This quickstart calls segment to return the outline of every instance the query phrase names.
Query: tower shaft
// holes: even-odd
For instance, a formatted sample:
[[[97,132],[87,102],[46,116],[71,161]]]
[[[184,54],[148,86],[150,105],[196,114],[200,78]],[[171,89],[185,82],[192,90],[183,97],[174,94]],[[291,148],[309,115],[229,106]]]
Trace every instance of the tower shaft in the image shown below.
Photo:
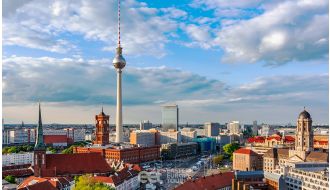
[[[118,69],[117,72],[117,102],[116,119],[116,140],[114,140],[118,143],[122,141],[122,135],[123,131],[122,124],[122,75],[121,77],[122,72],[121,69]]]

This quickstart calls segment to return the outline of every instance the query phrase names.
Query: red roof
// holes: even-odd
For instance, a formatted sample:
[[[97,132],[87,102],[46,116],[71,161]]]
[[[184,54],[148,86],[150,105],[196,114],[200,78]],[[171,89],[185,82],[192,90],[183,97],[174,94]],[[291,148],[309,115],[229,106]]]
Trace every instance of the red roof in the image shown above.
[[[254,154],[258,154],[256,153],[250,149],[241,148],[237,150],[233,153],[243,154],[247,154],[251,155]]]
[[[112,171],[111,167],[108,164],[101,154],[97,153],[80,153],[78,154],[46,154],[46,171],[44,172],[44,176],[59,176],[71,174],[76,174],[97,173],[108,173]]]
[[[285,136],[285,140],[283,141],[288,142],[295,142],[295,138],[291,136]]]
[[[67,143],[68,141],[67,135],[44,135],[43,138],[45,144],[61,143]]]
[[[41,178],[33,176],[31,176],[23,181],[17,188],[19,190],[56,190],[64,188],[69,186],[71,181],[73,181],[74,180],[70,177],[59,177],[45,178]]]
[[[219,174],[203,177],[201,177],[195,180],[189,180],[184,183],[176,188],[174,189],[177,190],[215,190],[226,187],[231,187],[232,183],[232,179],[234,178],[234,172],[227,172],[225,173]]]
[[[264,143],[265,139],[265,138],[261,136],[258,136],[254,137],[248,138],[247,142],[248,140],[248,143],[255,143],[253,142],[258,143]]]
[[[33,175],[33,171],[32,170],[27,168],[22,168],[24,169],[12,170],[2,171],[2,176],[6,176],[11,175],[15,177],[24,177]]]
[[[115,185],[116,186],[117,186],[122,183],[126,180],[127,180],[138,175],[139,171],[135,171],[134,169],[130,169],[127,167],[125,167],[114,175],[109,176],[111,177],[95,176],[94,178],[97,182],[110,183]]]

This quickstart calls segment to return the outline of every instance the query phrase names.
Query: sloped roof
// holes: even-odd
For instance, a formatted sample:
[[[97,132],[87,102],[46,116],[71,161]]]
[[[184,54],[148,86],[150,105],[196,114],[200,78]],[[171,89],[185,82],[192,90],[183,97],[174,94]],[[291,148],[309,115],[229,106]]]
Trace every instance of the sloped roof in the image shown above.
[[[108,176],[110,177],[99,176],[95,176],[94,178],[97,182],[110,183],[115,185],[116,186],[117,186],[124,182],[124,181],[129,179],[138,175],[139,172],[133,169],[129,169],[128,167],[125,167],[114,175]]]
[[[176,188],[174,189],[177,190],[215,190],[226,187],[231,187],[232,181],[232,180],[234,177],[234,172],[225,172],[227,173],[222,173],[214,175],[203,177],[201,177],[195,180],[189,180],[184,183]]]
[[[72,181],[74,180],[70,177],[57,177],[47,178],[43,178],[32,176],[30,177],[25,179],[17,188],[19,190],[57,190],[70,185],[70,181]]]
[[[268,150],[264,155],[264,157],[273,158],[285,159],[289,157],[289,149],[277,148],[272,148]]]
[[[101,154],[97,153],[81,153],[77,154],[46,154],[46,163],[47,167],[46,170],[51,170],[55,173],[50,172],[46,172],[45,176],[55,176],[69,174],[74,174],[97,173],[107,173],[112,171],[111,167],[108,164]]]
[[[323,152],[311,152],[307,155],[306,160],[308,162],[328,162],[328,154]]]
[[[12,170],[2,171],[2,175],[5,176],[11,175],[17,178],[18,177],[24,177],[33,175],[33,171],[31,169],[27,168],[23,168],[23,169]]]
[[[234,153],[241,154],[255,155],[259,155],[258,154],[250,149],[241,148],[235,151],[234,152]]]

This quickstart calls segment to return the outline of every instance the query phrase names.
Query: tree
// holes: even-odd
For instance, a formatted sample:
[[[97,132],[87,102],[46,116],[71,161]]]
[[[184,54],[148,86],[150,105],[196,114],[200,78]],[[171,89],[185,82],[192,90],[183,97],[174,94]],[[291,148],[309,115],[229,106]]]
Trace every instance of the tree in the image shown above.
[[[13,146],[8,149],[8,153],[18,153],[19,151],[17,147],[15,146]]]
[[[239,149],[239,144],[235,143],[230,143],[232,144],[227,144],[223,146],[223,149],[225,153],[229,156],[230,156],[230,160],[232,161],[233,157],[233,152],[238,149]]]
[[[235,150],[239,149],[239,144],[235,143],[230,143],[232,144],[227,144],[223,146],[223,149],[226,154],[231,155]]]
[[[220,164],[223,160],[224,159],[224,155],[218,155],[214,157],[213,158],[213,163],[216,165]]]
[[[10,183],[15,184],[16,182],[16,180],[14,176],[9,175],[5,177],[5,180],[9,182]]]
[[[91,175],[82,175],[84,176],[76,177],[75,178],[75,185],[74,190],[115,190],[115,189],[111,187],[106,185],[103,183],[96,182],[94,178],[93,179]]]

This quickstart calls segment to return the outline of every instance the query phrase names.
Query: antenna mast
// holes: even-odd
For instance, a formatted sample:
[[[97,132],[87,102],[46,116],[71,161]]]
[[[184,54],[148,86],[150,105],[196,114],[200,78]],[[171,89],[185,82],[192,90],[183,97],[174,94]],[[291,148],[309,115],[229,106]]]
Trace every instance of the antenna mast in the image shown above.
[[[118,0],[118,47],[121,47],[120,38],[120,0]]]

